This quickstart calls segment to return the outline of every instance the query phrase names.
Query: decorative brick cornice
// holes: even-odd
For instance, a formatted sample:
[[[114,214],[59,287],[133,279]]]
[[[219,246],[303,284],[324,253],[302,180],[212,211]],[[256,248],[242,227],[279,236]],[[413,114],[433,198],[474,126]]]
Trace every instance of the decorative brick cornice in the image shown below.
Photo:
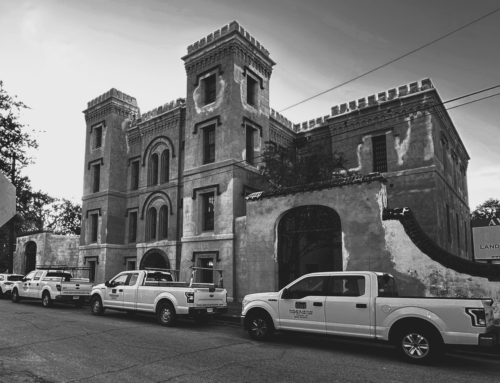
[[[370,174],[357,176],[345,177],[325,181],[289,187],[281,188],[269,191],[254,193],[245,198],[248,201],[255,201],[267,198],[289,195],[326,189],[339,188],[346,186],[350,186],[365,183],[370,183],[376,181],[386,184],[387,180],[379,173],[368,173]]]
[[[126,106],[118,102],[110,101],[101,107],[93,109],[89,109],[83,113],[85,113],[85,119],[88,124],[94,123],[95,121],[102,120],[109,114],[116,114],[125,118],[132,118],[137,112],[137,108],[131,107]]]
[[[480,263],[461,258],[448,252],[440,247],[422,230],[410,208],[398,208],[394,209],[384,209],[383,214],[383,220],[397,220],[401,222],[406,233],[414,244],[425,254],[438,263],[457,272],[479,277],[486,278],[491,281],[500,281],[500,265]]]
[[[208,66],[214,66],[223,58],[234,54],[239,56],[250,66],[255,69],[265,77],[269,79],[272,73],[272,66],[267,63],[240,41],[236,39],[232,39],[211,50],[205,54],[188,62],[186,62],[185,67],[187,75],[193,74]]]
[[[293,147],[292,146],[294,138],[294,137],[287,133],[285,133],[284,129],[280,129],[280,128],[272,124],[271,120],[270,122],[269,127],[269,140],[285,148]]]

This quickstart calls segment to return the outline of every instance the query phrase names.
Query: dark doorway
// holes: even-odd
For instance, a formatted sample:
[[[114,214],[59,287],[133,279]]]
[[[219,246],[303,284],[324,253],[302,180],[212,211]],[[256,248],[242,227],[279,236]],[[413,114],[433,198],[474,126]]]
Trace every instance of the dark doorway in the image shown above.
[[[36,259],[37,245],[35,242],[31,241],[27,243],[25,253],[25,274],[27,274],[32,271],[35,270],[36,266]]]
[[[169,269],[170,267],[169,262],[166,256],[165,256],[157,250],[152,250],[147,252],[141,260],[140,269],[143,269],[147,267]]]
[[[278,226],[278,251],[279,273],[279,285],[280,289],[299,277],[311,272],[342,271],[342,242],[340,217],[336,211],[325,206],[309,205],[292,209],[284,215]]]

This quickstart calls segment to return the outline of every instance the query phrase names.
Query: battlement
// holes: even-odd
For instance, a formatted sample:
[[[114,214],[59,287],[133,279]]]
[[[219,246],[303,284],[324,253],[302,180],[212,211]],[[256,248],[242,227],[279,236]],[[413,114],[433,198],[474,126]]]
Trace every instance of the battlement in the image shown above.
[[[266,56],[269,56],[269,51],[262,45],[241,26],[237,21],[233,20],[228,24],[217,30],[205,37],[188,46],[187,49],[188,55],[219,39],[224,36],[233,31],[237,31],[249,42],[259,50]]]
[[[282,115],[271,108],[270,111],[271,117],[278,121],[279,122],[284,125],[291,130],[294,131],[294,127],[298,125],[294,124]]]
[[[132,122],[132,125],[137,125],[141,123],[145,122],[168,112],[178,107],[185,106],[185,98],[178,98],[178,99],[162,105],[147,112],[142,114]]]
[[[137,107],[137,101],[135,98],[128,95],[120,91],[115,88],[112,88],[111,90],[94,99],[89,102],[88,103],[88,108],[90,108],[112,97],[118,98],[118,99],[128,103],[136,107]]]
[[[429,78],[420,80],[420,82],[413,82],[409,84],[390,89],[386,92],[381,92],[376,95],[371,95],[366,98],[362,98],[350,102],[337,105],[331,108],[331,115],[332,117],[353,111],[376,105],[399,98],[434,88],[433,84]]]

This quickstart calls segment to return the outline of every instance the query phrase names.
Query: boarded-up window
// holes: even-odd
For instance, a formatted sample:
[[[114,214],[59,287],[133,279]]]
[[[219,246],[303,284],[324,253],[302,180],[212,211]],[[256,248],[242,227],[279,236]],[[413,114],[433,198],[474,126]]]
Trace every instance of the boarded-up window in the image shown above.
[[[94,145],[95,148],[100,148],[102,145],[102,126],[99,127],[95,128],[94,127],[94,132],[95,136]]]
[[[247,103],[250,105],[255,105],[257,104],[256,100],[257,92],[257,81],[251,77],[252,76],[247,75]]]
[[[91,242],[97,242],[98,238],[98,214],[92,214],[90,215],[91,219]]]
[[[387,172],[387,158],[386,139],[386,135],[381,135],[383,136],[372,137],[373,159],[373,172]]]
[[[138,190],[139,186],[139,161],[133,161],[131,165],[131,173],[132,171],[131,178],[131,189],[134,190]]]
[[[164,150],[161,156],[161,180],[160,178],[161,183],[164,183],[169,182],[169,159],[170,155],[169,154],[169,150],[167,149],[168,150]]]
[[[214,230],[214,193],[203,194],[202,203],[202,231],[210,231]]]
[[[160,239],[164,239],[168,238],[168,210],[167,206],[162,206],[160,210]]]
[[[138,215],[137,212],[131,212],[129,215],[129,242],[135,242],[137,237],[137,219]]]
[[[93,193],[99,192],[100,188],[100,171],[101,165],[99,164],[97,164],[92,166],[93,176],[93,189],[92,187]]]

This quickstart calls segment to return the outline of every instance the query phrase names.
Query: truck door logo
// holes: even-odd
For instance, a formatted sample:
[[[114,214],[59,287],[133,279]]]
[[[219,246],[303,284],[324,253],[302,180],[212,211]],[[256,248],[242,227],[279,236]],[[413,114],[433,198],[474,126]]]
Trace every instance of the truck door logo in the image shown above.
[[[306,302],[295,302],[295,308],[298,309],[306,309]]]

